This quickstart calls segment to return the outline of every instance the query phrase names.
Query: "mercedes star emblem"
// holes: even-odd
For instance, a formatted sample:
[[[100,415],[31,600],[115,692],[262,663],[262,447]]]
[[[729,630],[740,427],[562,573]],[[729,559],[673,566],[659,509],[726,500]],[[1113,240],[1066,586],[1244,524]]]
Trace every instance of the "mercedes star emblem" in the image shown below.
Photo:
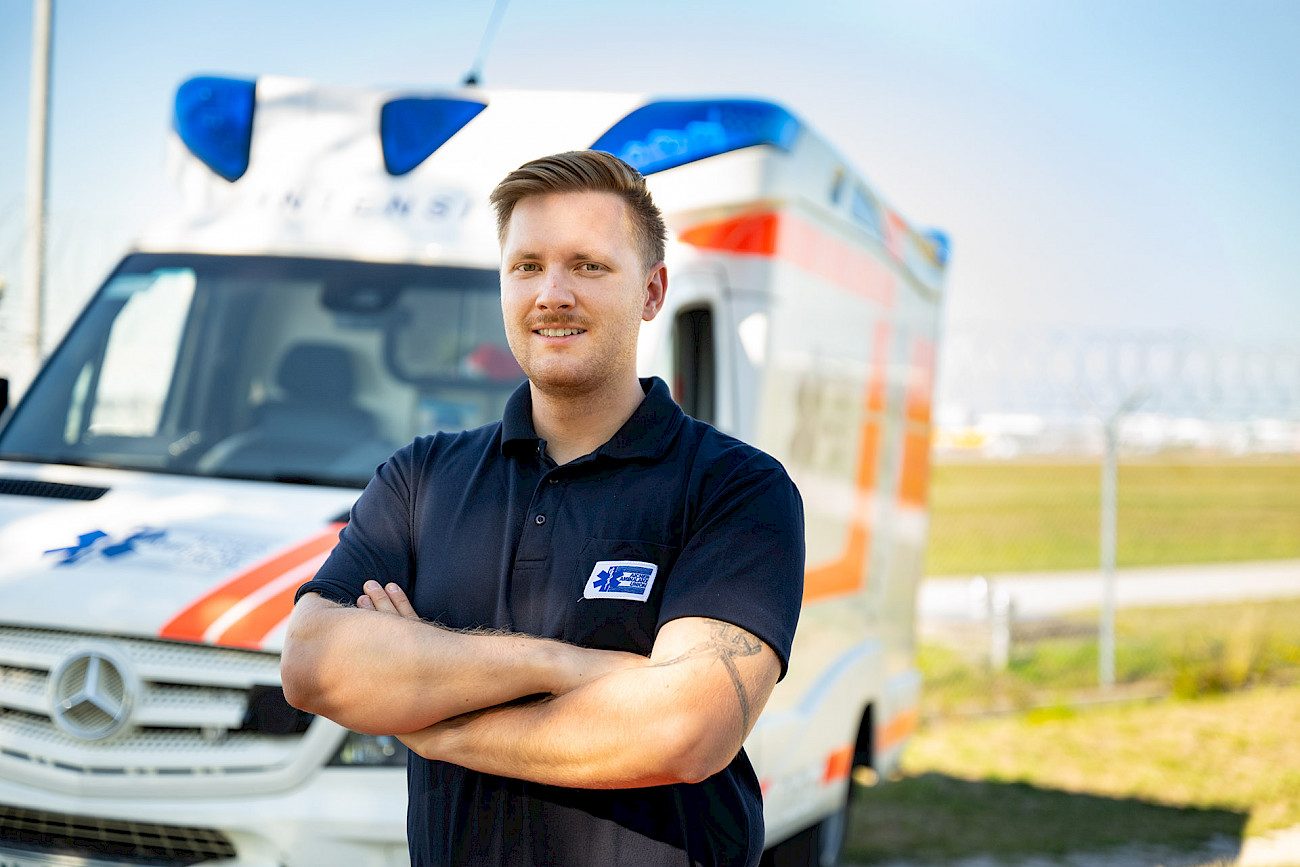
[[[53,720],[65,732],[82,740],[102,740],[120,732],[129,720],[139,684],[126,661],[111,649],[96,647],[78,650],[67,657],[51,672],[49,689]]]

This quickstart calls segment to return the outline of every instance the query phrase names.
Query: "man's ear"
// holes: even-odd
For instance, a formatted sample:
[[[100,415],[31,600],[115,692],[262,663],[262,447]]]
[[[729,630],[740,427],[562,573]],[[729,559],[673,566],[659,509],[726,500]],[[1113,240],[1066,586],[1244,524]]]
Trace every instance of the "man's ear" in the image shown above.
[[[645,304],[642,317],[645,322],[654,319],[663,306],[666,296],[668,278],[666,266],[663,262],[658,262],[651,270],[647,278],[647,291]]]

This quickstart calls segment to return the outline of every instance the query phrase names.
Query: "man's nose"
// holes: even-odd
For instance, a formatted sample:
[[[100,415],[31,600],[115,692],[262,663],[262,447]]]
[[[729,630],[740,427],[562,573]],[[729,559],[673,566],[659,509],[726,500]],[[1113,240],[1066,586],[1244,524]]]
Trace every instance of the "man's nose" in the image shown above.
[[[536,300],[536,306],[541,309],[556,310],[571,308],[574,303],[574,296],[568,275],[559,270],[549,273]]]

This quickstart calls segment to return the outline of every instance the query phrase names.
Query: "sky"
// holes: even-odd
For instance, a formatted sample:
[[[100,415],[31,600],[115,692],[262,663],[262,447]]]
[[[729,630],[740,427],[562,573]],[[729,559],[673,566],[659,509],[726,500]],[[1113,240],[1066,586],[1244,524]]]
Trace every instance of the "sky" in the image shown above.
[[[1300,319],[1300,5],[1289,0],[830,0],[625,3],[614,0],[509,0],[482,68],[481,82],[490,87],[625,90],[671,95],[753,95],[781,102],[822,133],[915,225],[941,227],[953,241],[941,349],[940,400],[960,400],[958,367],[971,349],[1028,333],[1180,334],[1243,347],[1292,347]],[[165,4],[144,0],[55,0],[49,199],[48,331],[56,338],[137,232],[176,204],[162,161],[175,86],[196,73],[290,75],[341,85],[403,86],[418,90],[457,85],[472,65],[491,16],[492,0],[202,0]],[[33,4],[24,0],[0,0],[0,276],[14,296],[20,274]],[[15,305],[0,298],[0,340]]]

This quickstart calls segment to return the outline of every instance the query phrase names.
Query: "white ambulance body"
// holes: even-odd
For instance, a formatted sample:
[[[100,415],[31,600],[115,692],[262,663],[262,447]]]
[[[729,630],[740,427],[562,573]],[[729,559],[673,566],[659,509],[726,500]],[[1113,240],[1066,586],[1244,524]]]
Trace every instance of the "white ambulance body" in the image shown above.
[[[174,163],[186,210],[148,234],[106,281],[0,430],[0,865],[75,864],[404,865],[404,750],[394,739],[358,735],[288,707],[279,688],[278,655],[294,589],[315,572],[373,467],[414,435],[492,422],[522,376],[506,349],[497,293],[498,244],[486,194],[512,168],[540,154],[598,146],[642,168],[671,229],[668,306],[642,333],[642,372],[664,376],[687,411],[762,447],[785,463],[805,498],[808,551],[805,603],[790,668],[746,744],[765,791],[768,844],[788,863],[832,863],[842,835],[851,774],[888,775],[918,718],[914,601],[925,541],[930,396],[946,242],[914,231],[816,133],[782,108],[760,101],[465,89],[434,94],[329,88],[298,80],[194,78],[178,90]]]

